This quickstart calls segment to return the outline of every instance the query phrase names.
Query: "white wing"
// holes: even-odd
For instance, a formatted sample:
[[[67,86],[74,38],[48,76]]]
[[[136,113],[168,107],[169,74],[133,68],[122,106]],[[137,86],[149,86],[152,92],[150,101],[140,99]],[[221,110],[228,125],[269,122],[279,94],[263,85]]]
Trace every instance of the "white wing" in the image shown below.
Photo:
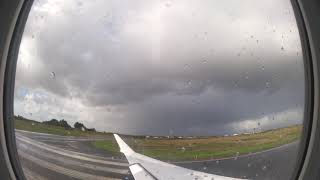
[[[241,179],[216,175],[192,170],[167,163],[149,157],[135,152],[116,134],[113,134],[120,148],[120,150],[126,157],[130,165],[129,167],[132,174],[136,180],[193,180],[239,180]]]

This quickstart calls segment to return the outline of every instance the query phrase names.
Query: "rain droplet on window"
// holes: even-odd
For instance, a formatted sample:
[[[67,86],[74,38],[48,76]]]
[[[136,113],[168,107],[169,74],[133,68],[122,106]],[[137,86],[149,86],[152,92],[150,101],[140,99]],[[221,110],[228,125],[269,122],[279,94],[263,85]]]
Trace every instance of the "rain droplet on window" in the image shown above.
[[[77,4],[80,8],[83,4],[83,2],[78,2]]]
[[[267,168],[268,167],[264,165],[262,168],[263,171],[264,169],[264,172]]]
[[[234,160],[237,160],[239,155],[239,152],[236,152],[236,154],[234,158]]]
[[[53,72],[52,71],[50,75],[53,80],[55,77],[55,73]]]
[[[282,46],[281,45],[281,50],[284,51],[284,47]]]
[[[270,82],[266,82],[265,86],[266,84],[266,88],[269,88],[270,86]]]
[[[181,148],[182,152],[185,152],[186,148],[184,147]]]
[[[170,7],[172,4],[172,2],[170,1],[166,1],[165,4],[166,7]]]
[[[188,80],[187,83],[188,86],[192,85],[191,84],[191,80]]]

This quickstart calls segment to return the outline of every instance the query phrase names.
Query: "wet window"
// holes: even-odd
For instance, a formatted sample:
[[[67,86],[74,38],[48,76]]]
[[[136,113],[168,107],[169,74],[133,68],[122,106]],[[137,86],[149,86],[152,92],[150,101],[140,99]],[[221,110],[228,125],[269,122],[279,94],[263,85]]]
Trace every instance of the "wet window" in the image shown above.
[[[165,179],[173,179],[271,179],[282,180],[289,179],[295,166],[304,113],[304,70],[300,39],[292,7],[289,0],[210,1],[144,0],[134,1],[120,0],[70,1],[54,0],[36,0],[33,5],[25,28],[19,52],[15,86],[14,106],[17,146],[22,168],[27,179]]]

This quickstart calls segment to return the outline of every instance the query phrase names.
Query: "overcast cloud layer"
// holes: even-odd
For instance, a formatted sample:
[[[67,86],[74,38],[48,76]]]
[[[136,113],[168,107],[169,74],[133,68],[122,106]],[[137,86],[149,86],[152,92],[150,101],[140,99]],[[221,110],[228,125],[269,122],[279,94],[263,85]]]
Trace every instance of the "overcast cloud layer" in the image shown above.
[[[19,54],[15,94],[15,114],[42,121],[54,118],[67,120],[71,124],[78,121],[102,131],[109,131],[130,134],[169,135],[216,135],[249,132],[286,126],[301,123],[304,103],[304,75],[299,36],[291,6],[288,0],[242,1],[229,0],[225,1],[149,1],[101,0],[87,1],[41,0],[35,2],[28,19]]]

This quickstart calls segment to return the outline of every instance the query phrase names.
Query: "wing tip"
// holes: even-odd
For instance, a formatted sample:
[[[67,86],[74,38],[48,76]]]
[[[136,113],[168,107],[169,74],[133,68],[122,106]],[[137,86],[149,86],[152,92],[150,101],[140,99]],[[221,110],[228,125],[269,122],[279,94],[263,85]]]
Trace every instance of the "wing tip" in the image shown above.
[[[124,153],[126,157],[127,156],[128,156],[134,153],[135,153],[123,140],[118,134],[113,134],[117,142],[119,147],[120,147],[120,152]]]

